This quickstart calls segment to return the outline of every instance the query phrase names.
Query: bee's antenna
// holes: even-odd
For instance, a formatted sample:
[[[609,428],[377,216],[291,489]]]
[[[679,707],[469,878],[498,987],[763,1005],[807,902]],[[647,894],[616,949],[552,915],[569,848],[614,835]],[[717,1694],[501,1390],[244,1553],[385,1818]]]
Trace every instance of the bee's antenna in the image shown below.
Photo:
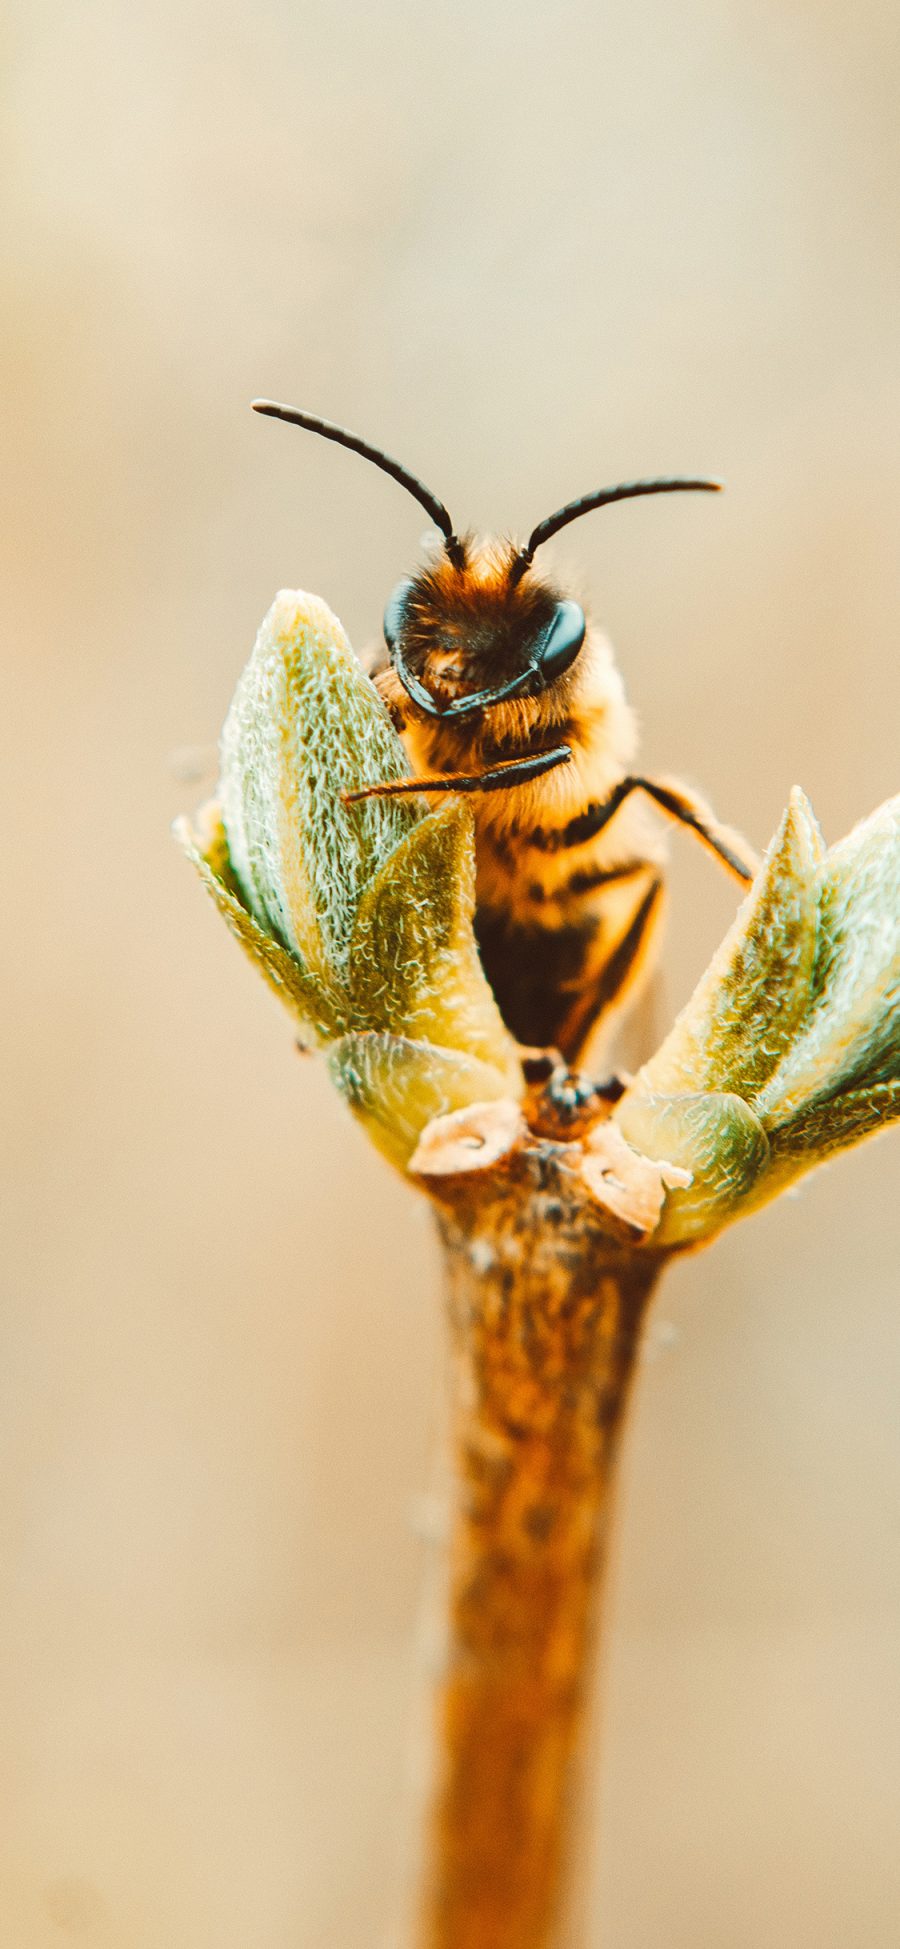
[[[465,567],[466,559],[463,544],[454,532],[453,523],[446,507],[422,482],[400,463],[381,450],[336,424],[285,405],[264,399],[256,399],[251,402],[253,411],[288,422],[332,440],[367,459],[393,478],[411,494],[428,513],[443,534],[447,553],[456,567]]]
[[[714,480],[681,478],[660,478],[621,484],[599,490],[570,502],[536,526],[526,544],[513,558],[509,572],[509,582],[514,586],[528,570],[535,550],[571,521],[597,508],[614,502],[648,495],[681,491],[721,491],[722,483]]]

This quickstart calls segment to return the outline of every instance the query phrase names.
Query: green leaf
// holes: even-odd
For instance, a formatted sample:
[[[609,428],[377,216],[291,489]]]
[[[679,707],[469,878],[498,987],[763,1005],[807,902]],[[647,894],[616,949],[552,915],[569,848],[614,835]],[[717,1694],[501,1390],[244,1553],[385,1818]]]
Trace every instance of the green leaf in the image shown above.
[[[413,1039],[458,1049],[504,1069],[519,1091],[521,1077],[514,1043],[505,1028],[481,965],[473,934],[475,875],[472,817],[467,807],[453,802],[419,822],[396,846],[362,897],[350,949],[352,990],[358,1013],[376,1026]]]
[[[883,806],[830,851],[818,874],[819,947],[814,971],[812,1002],[803,1030],[760,1096],[759,1111],[768,1126],[777,1127],[793,1119],[803,1106],[847,1091],[855,1093],[900,1078],[900,797]]]
[[[745,1102],[734,1094],[711,1092],[674,1096],[646,1095],[628,1092],[614,1114],[626,1140],[649,1159],[678,1165],[692,1174],[691,1186],[668,1193],[661,1221],[653,1234],[653,1245],[685,1244],[717,1230],[731,1219],[768,1164],[769,1146],[763,1127]]]
[[[770,1138],[773,1161],[778,1166],[786,1159],[793,1159],[799,1168],[804,1168],[838,1150],[852,1146],[880,1127],[900,1117],[900,1081],[894,1081],[818,1099],[800,1108],[793,1117],[773,1129]]]
[[[175,834],[233,935],[301,1026],[311,1045],[322,1045],[343,1032],[348,1022],[348,998],[305,968],[296,954],[289,954],[273,936],[265,931],[245,908],[229,869],[226,839],[216,804],[211,804],[199,816],[201,829],[194,829],[184,817],[175,822]]]
[[[415,1150],[422,1131],[433,1118],[473,1104],[508,1095],[507,1077],[497,1068],[461,1053],[386,1033],[350,1033],[328,1051],[328,1063],[332,1078],[375,1144],[395,1164],[404,1169]]]
[[[421,800],[375,799],[348,807],[341,792],[409,775],[406,755],[375,689],[362,670],[336,617],[322,600],[300,592],[282,591],[271,606],[239,683],[221,740],[222,811],[232,866],[247,906],[259,923],[321,979],[345,978],[350,937],[362,891],[394,847],[423,814]]]
[[[817,945],[816,867],[823,848],[819,829],[804,794],[797,787],[760,871],[726,938],[662,1046],[639,1075],[641,1092],[671,1095],[704,1090],[730,1091],[752,1100],[790,1048],[810,999]]]

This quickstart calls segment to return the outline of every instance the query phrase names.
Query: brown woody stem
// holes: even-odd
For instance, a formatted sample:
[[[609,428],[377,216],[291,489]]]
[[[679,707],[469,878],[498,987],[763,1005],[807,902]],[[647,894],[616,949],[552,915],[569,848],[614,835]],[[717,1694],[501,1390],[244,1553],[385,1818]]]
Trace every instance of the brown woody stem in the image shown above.
[[[593,1650],[598,1588],[618,1440],[645,1307],[660,1264],[655,1255],[619,1246],[601,1229],[547,1146],[534,1149],[505,1174],[492,1171],[445,1203],[441,1216],[456,1367],[454,1446],[458,1491],[450,1564],[450,1646],[438,1704],[438,1767],[419,1940],[422,1949],[548,1949],[557,1939]]]

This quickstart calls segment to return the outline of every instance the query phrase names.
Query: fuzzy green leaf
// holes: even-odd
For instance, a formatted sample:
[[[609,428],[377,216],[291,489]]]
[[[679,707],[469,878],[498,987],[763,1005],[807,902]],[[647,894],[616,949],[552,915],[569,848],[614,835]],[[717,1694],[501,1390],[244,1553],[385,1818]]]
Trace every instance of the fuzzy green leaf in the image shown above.
[[[402,1170],[415,1150],[423,1129],[433,1118],[478,1103],[508,1095],[508,1080],[500,1069],[464,1054],[391,1034],[370,1032],[349,1034],[329,1050],[328,1063],[332,1078],[378,1148]]]
[[[824,1097],[804,1106],[791,1118],[771,1131],[770,1139],[773,1161],[777,1164],[790,1157],[801,1168],[857,1143],[877,1129],[900,1117],[900,1081],[877,1083],[871,1087]]]
[[[375,689],[362,670],[336,617],[322,600],[301,592],[281,591],[270,609],[239,683],[221,740],[222,811],[232,866],[247,905],[257,921],[320,978],[342,980],[346,976],[349,943],[362,891],[395,846],[423,814],[421,800],[375,799],[347,807],[341,791],[409,775],[406,755]]]
[[[664,1097],[628,1092],[614,1115],[627,1141],[647,1158],[677,1165],[691,1173],[692,1185],[668,1193],[661,1221],[653,1235],[653,1245],[682,1245],[718,1229],[739,1213],[737,1209],[768,1164],[769,1146],[764,1130],[748,1105],[735,1094],[713,1092]]]
[[[421,820],[396,846],[362,896],[350,948],[352,990],[358,1013],[376,1025],[413,1039],[464,1050],[468,1055],[501,1067],[521,1087],[515,1047],[503,1024],[478,956],[473,930],[475,886],[473,827],[470,809],[455,802]]]
[[[729,1091],[752,1100],[791,1046],[808,1004],[815,965],[817,937],[816,868],[822,852],[821,834],[804,794],[797,787],[764,862],[723,943],[662,1046],[640,1074],[641,1093],[672,1095],[703,1090]]]
[[[196,829],[183,817],[175,823],[176,836],[197,871],[229,929],[302,1028],[304,1036],[312,1046],[328,1043],[347,1027],[347,1000],[339,991],[307,970],[296,953],[290,955],[277,939],[263,929],[246,908],[228,867],[227,843],[215,803],[204,809]]]
[[[814,971],[811,1005],[802,1031],[759,1097],[759,1112],[768,1127],[778,1128],[793,1121],[804,1106],[848,1092],[855,1093],[900,1079],[900,798],[888,802],[829,852],[818,873],[819,948]]]

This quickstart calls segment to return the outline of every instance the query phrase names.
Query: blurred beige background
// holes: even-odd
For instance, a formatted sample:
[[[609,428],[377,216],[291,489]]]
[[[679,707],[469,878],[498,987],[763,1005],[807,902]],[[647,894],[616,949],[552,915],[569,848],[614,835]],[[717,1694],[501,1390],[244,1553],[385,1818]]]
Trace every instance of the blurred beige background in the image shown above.
[[[891,0],[765,0],[433,6],[182,0],[10,0],[4,31],[2,153],[5,937],[4,1291],[0,1319],[0,1945],[14,1949],[370,1949],[390,1939],[423,1556],[410,1516],[427,1485],[440,1370],[440,1306],[426,1213],[367,1149],[216,918],[168,837],[169,819],[208,788],[202,770],[262,612],[283,583],[323,592],[361,643],[378,629],[383,598],[415,558],[423,518],[402,492],[351,456],[250,416],[248,398],[264,391],[343,420],[418,467],[462,522],[522,530],[573,494],[633,474],[712,468],[728,478],[727,497],[620,509],[578,525],[561,548],[612,634],[644,724],[647,762],[702,783],[723,815],[764,843],[795,778],[807,787],[830,839],[897,789],[900,589],[900,21]],[[595,1822],[593,1944],[612,1949],[895,1949],[900,1936],[900,1425],[898,1139],[865,1149],[669,1278],[630,1431],[604,1686],[605,1751]],[[680,1003],[728,921],[734,894],[712,863],[676,838],[665,1006]]]

